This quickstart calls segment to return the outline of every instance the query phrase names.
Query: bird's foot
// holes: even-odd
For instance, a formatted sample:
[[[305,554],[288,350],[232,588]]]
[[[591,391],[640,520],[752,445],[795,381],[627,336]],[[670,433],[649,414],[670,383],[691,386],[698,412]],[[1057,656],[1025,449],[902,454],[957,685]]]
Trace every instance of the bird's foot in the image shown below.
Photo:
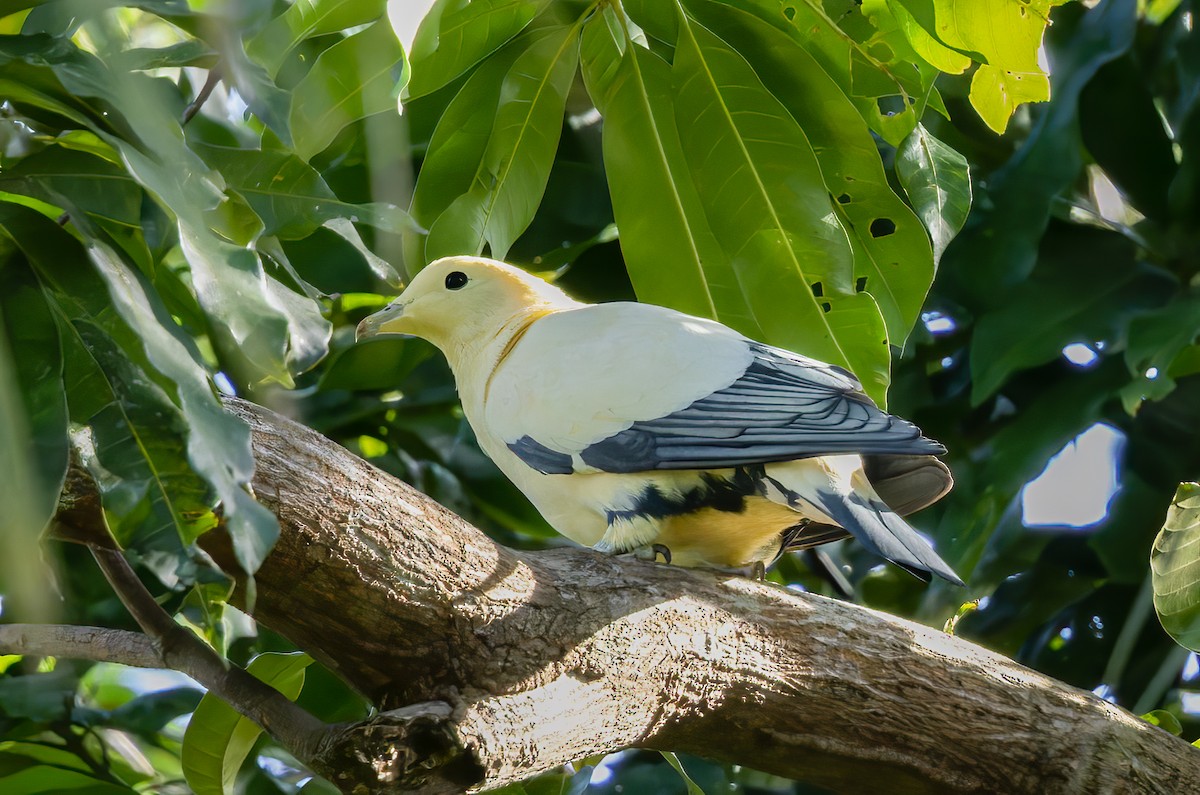
[[[660,556],[666,564],[671,564],[672,560],[672,554],[669,548],[662,544],[654,543],[640,546],[630,550],[624,554],[640,560],[651,562],[657,562]]]
[[[766,566],[761,560],[760,561],[756,561],[752,564],[750,578],[757,582],[764,582],[766,575]]]

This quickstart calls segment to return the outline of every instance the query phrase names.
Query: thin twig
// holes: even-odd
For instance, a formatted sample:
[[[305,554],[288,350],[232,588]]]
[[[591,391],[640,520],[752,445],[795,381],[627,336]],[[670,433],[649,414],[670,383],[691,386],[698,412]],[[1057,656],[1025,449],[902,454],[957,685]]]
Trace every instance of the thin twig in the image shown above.
[[[215,66],[209,70],[206,81],[194,100],[185,109],[181,117],[181,125],[185,127],[198,112],[213,92],[217,84],[222,78],[219,68]]]
[[[120,551],[92,546],[91,551],[106,578],[124,605],[159,650],[165,667],[186,673],[241,714],[255,722],[300,759],[308,761],[331,727],[290,701],[278,691],[225,660],[196,636],[173,620],[142,583]]]
[[[0,626],[0,653],[45,657],[56,657],[117,663],[137,667],[165,667],[156,645],[146,635],[129,631],[94,627],[61,625],[8,624]]]

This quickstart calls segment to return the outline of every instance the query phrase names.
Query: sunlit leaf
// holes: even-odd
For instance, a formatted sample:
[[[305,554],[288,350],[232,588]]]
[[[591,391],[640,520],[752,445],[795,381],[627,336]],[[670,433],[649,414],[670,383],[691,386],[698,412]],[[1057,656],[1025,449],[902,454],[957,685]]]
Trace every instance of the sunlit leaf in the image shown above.
[[[265,68],[268,74],[274,77],[291,51],[308,38],[332,33],[374,21],[386,12],[386,0],[300,0],[291,4],[286,11],[271,21],[245,43],[248,56]]]
[[[969,168],[966,158],[933,136],[923,126],[919,125],[896,152],[896,172],[904,189],[932,239],[935,263],[939,260],[946,247],[965,223],[971,204],[971,186]]]
[[[251,750],[262,729],[212,694],[206,694],[190,719],[184,738],[182,755],[183,771],[189,786],[196,795],[230,795],[238,771]],[[263,653],[254,658],[246,668],[249,673],[277,690],[291,701],[297,698],[304,684],[304,669],[314,661],[304,653]]]
[[[855,292],[852,249],[833,208],[817,160],[801,129],[783,106],[767,92],[744,59],[705,28],[681,22],[673,70],[676,84],[674,106],[683,149],[713,233],[731,261],[754,316],[770,342],[845,368],[858,375],[870,397],[883,403],[888,379],[889,354],[883,319],[870,294]]]
[[[521,40],[517,40],[493,56],[484,68],[479,69],[467,80],[442,113],[433,134],[414,189],[411,210],[414,218],[428,229],[454,200],[470,190],[478,172],[494,127],[504,79],[517,56],[522,53]],[[420,253],[407,258],[420,266],[426,263],[423,239]]]
[[[611,8],[589,22],[583,36],[583,70],[590,92],[605,119],[603,145],[607,176],[626,267],[640,299],[696,315],[717,318],[752,337],[761,338],[762,332],[750,313],[727,257],[714,239],[688,171],[675,125],[669,66],[647,50],[628,44]]]
[[[320,55],[310,71],[291,92],[290,122],[295,150],[305,161],[325,149],[342,129],[353,122],[371,115],[395,109],[395,97],[408,80],[408,62],[389,22],[381,20],[335,44]]]
[[[863,119],[837,85],[796,41],[753,15],[710,0],[689,0],[688,9],[711,30],[723,30],[726,42],[743,54],[767,89],[778,99],[801,127],[816,156],[826,188],[835,198],[834,207],[853,248],[854,290],[870,294],[880,308],[891,345],[901,346],[915,323],[933,277],[934,263],[929,241],[916,215],[889,186],[875,141]]]
[[[407,86],[406,99],[412,100],[430,93],[447,84],[521,32],[547,4],[550,0],[440,0],[423,19],[414,39],[411,55],[414,73],[412,82]]]
[[[551,28],[535,34],[525,51],[521,53],[506,75],[501,91],[506,101],[500,104],[493,128],[469,191],[456,198],[430,229],[425,253],[429,260],[452,254],[480,254],[487,244],[493,257],[503,259],[514,241],[530,224],[543,194],[561,132],[566,97],[577,67],[580,28],[578,24]]]
[[[1155,607],[1164,629],[1181,645],[1194,651],[1200,650],[1200,485],[1193,483],[1181,483],[1169,509],[1162,529],[1155,541],[1150,560]]]

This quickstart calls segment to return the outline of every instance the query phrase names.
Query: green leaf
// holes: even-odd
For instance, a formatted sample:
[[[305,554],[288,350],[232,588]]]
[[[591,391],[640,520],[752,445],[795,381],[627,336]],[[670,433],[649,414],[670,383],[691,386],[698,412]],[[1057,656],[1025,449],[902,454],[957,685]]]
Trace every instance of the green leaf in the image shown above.
[[[1168,512],[1162,529],[1155,540],[1150,559],[1155,607],[1164,629],[1181,645],[1193,651],[1200,651],[1200,483],[1180,483]]]
[[[24,718],[42,722],[66,719],[77,688],[77,679],[69,670],[56,670],[50,672],[0,677],[0,709],[7,718]]]
[[[429,228],[457,197],[469,191],[482,162],[495,124],[504,79],[516,58],[523,52],[523,40],[517,40],[494,55],[466,81],[442,113],[434,130],[415,185],[411,207],[412,214],[418,223]],[[406,259],[422,266],[431,258],[426,258],[423,239],[419,253]]]
[[[255,35],[246,41],[246,51],[249,57],[264,67],[271,77],[276,76],[287,57],[301,42],[313,37],[329,34],[374,21],[386,12],[386,0],[301,0],[291,4],[285,12],[276,17]]]
[[[1183,732],[1182,726],[1178,718],[1171,713],[1165,710],[1157,709],[1139,716],[1144,720],[1167,731],[1176,736],[1181,736]]]
[[[414,73],[405,95],[407,101],[429,94],[452,81],[516,36],[549,4],[549,0],[441,0],[424,16],[414,39],[411,55]]]
[[[688,795],[705,795],[703,789],[688,775],[679,759],[677,755],[671,752],[660,752],[665,760],[679,775],[686,787]]]
[[[970,93],[971,104],[989,127],[1001,135],[1005,132],[1009,118],[1018,106],[1026,103],[1047,101],[1050,97],[1050,79],[1040,71],[1026,73],[1009,71],[987,64],[981,64],[972,77]]]
[[[255,723],[240,715],[224,702],[210,693],[205,695],[189,722],[183,741],[182,766],[188,784],[196,795],[230,795],[237,773],[262,731]],[[267,653],[259,654],[250,662],[246,670],[293,701],[298,697],[304,683],[304,669],[314,661],[304,653]]]
[[[1130,322],[1125,359],[1134,381],[1121,391],[1127,410],[1133,413],[1144,400],[1158,400],[1169,394],[1175,387],[1175,378],[1187,374],[1189,352],[1200,338],[1200,290],[1177,296],[1171,303],[1161,308],[1137,316]]]
[[[433,355],[435,349],[429,344],[417,339],[380,337],[363,341],[345,349],[334,357],[325,370],[319,382],[320,390],[351,389],[356,390],[395,389],[415,367]]]
[[[78,792],[82,795],[137,795],[137,791],[128,787],[101,780],[85,773],[49,766],[37,765],[24,769],[0,779],[0,790],[7,795],[46,795],[50,793]]]
[[[109,713],[103,723],[108,726],[144,736],[151,736],[161,731],[166,724],[177,717],[193,712],[199,704],[204,694],[201,690],[194,687],[178,687],[144,694],[136,697]]]
[[[393,285],[399,285],[402,280],[390,264],[370,254],[351,222],[366,223],[382,231],[397,234],[419,230],[412,217],[396,205],[384,202],[357,204],[340,201],[318,172],[296,155],[277,150],[250,150],[196,143],[194,147],[210,166],[228,177],[228,186],[242,196],[264,224],[263,234],[277,236],[283,239],[302,239],[323,226],[342,236],[364,255],[367,263],[380,278]]]
[[[396,96],[408,80],[408,62],[389,22],[381,20],[335,44],[320,55],[310,71],[292,91],[290,121],[295,151],[305,160],[324,150],[342,129],[355,121],[396,108]]]
[[[1138,311],[1161,305],[1174,290],[1174,281],[1165,273],[1144,263],[1133,263],[1112,242],[1110,233],[1095,233],[1095,237],[1081,239],[1073,251],[1059,253],[1060,261],[1046,260],[1026,283],[1016,288],[1003,308],[980,317],[971,344],[972,405],[978,405],[1001,388],[1013,372],[1056,359],[1066,345],[1074,342],[1119,339],[1125,322]]]
[[[576,71],[580,31],[579,24],[539,30],[506,74],[500,94],[504,99],[497,112],[493,128],[469,191],[458,196],[431,227],[425,253],[429,260],[453,254],[481,254],[486,242],[493,257],[503,259],[514,241],[529,226],[541,200],[558,145],[567,95]]]
[[[899,148],[896,155],[896,172],[905,191],[929,233],[933,244],[934,262],[938,262],[949,243],[962,227],[970,210],[972,195],[969,168],[966,158],[930,134],[921,124],[914,131]]]
[[[897,145],[910,133],[923,113],[937,72],[926,64],[905,63],[896,58],[895,48],[877,40],[877,31],[864,19],[856,6],[847,3],[835,22],[820,0],[805,0],[793,3],[781,3],[774,0],[720,0],[725,4],[750,12],[785,33],[805,49],[850,100],[870,127],[888,142]],[[854,21],[859,22],[858,36],[850,35],[844,28]]]
[[[128,226],[140,226],[142,191],[124,169],[91,154],[58,146],[50,147],[27,157],[0,173],[0,189],[34,197],[64,209],[69,207]]]
[[[583,37],[583,72],[590,92],[605,120],[603,131],[604,163],[626,267],[640,300],[671,307],[690,314],[717,319],[756,339],[764,336],[748,307],[728,258],[715,239],[694,188],[675,125],[670,66],[643,48],[630,45],[612,8],[590,20]]]
[[[129,71],[139,71],[190,66],[212,68],[218,63],[220,56],[218,52],[199,39],[189,39],[160,48],[134,48],[120,52],[114,60],[114,65]]]
[[[852,252],[844,227],[833,221],[837,216],[811,146],[791,115],[764,87],[744,58],[704,28],[682,18],[673,71],[675,82],[674,108],[682,146],[711,228],[730,261],[755,318],[769,342],[848,369],[862,381],[866,392],[881,405],[885,399],[890,359],[883,319],[871,295],[855,292]]]
[[[834,205],[853,248],[855,291],[870,293],[880,308],[891,344],[901,346],[916,322],[933,277],[934,262],[928,238],[917,217],[888,184],[876,142],[860,115],[834,82],[795,40],[753,15],[710,0],[689,0],[688,9],[710,30],[721,30],[727,43],[745,57],[770,93],[779,100],[802,129],[815,153],[827,191],[836,198]]]
[[[1038,55],[1051,7],[1063,0],[1025,0],[1019,3],[1008,0],[976,0],[970,4],[950,0],[900,0],[892,7],[906,11],[906,31],[919,27],[946,50],[967,54],[981,64],[971,81],[970,102],[990,128],[1002,134],[1014,109],[1022,103],[1043,101],[1049,98],[1050,84],[1047,76],[1038,63]],[[941,50],[936,54],[926,45],[923,50],[936,57],[944,54]],[[920,37],[915,32],[909,39],[915,46]],[[946,63],[939,56],[935,63]]]
[[[905,0],[863,0],[862,10],[876,27],[886,31],[891,25],[901,32],[914,52],[927,62],[943,72],[951,74],[960,74],[972,64],[971,57],[948,47],[938,41],[936,37],[922,27],[905,6]]]

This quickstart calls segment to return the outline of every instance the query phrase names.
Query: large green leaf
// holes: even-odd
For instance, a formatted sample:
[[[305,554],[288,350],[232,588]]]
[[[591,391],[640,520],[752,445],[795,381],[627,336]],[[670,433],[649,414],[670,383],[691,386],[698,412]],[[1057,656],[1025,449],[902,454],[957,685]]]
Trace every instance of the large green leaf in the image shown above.
[[[729,261],[712,234],[686,164],[675,123],[670,68],[664,61],[643,48],[630,43],[614,9],[607,9],[588,23],[582,39],[582,65],[588,89],[604,118],[603,139],[605,168],[626,267],[640,300],[723,321],[751,337],[760,338],[764,335],[750,312]]]
[[[443,111],[435,128],[414,189],[411,211],[417,222],[429,229],[454,200],[470,190],[481,163],[494,127],[504,79],[516,58],[523,52],[523,41],[518,39],[494,55],[466,81]],[[420,240],[421,251],[407,260],[420,265],[425,264],[424,239]]]
[[[770,93],[780,101],[803,130],[816,155],[827,190],[836,198],[835,207],[853,247],[855,290],[868,292],[880,307],[891,344],[901,346],[916,321],[933,277],[934,265],[929,240],[916,215],[889,186],[876,143],[867,126],[840,88],[796,41],[754,15],[711,0],[688,0],[688,9],[710,30],[720,30],[726,42],[746,58]]]
[[[901,62],[894,47],[878,40],[878,33],[865,19],[856,5],[846,2],[840,13],[828,11],[820,0],[802,0],[798,2],[781,2],[777,0],[719,0],[729,5],[752,13],[788,35],[808,51],[826,73],[835,81],[873,130],[890,143],[897,144],[913,130],[932,94],[932,83],[937,71],[923,63]],[[850,22],[859,22],[855,36],[847,31]],[[837,22],[830,13],[838,15]]]
[[[1155,541],[1150,559],[1155,607],[1164,629],[1181,645],[1193,651],[1200,651],[1200,483],[1181,483],[1168,512],[1162,529]]]
[[[332,33],[374,21],[386,12],[386,0],[298,0],[246,41],[246,51],[249,57],[261,65],[272,77],[276,75],[291,51],[308,38]]]
[[[487,244],[493,257],[503,259],[514,241],[531,223],[544,191],[560,137],[567,95],[577,68],[580,29],[578,24],[554,27],[536,33],[505,76],[501,91],[502,99],[493,128],[469,190],[455,199],[430,229],[425,252],[429,260],[452,254],[480,254]]]
[[[938,262],[949,243],[965,223],[971,204],[971,186],[969,168],[966,158],[930,134],[922,125],[918,126],[896,152],[896,173],[905,191],[929,233],[933,244],[934,262]]]
[[[813,150],[795,120],[768,91],[740,55],[706,29],[682,18],[673,68],[675,86],[674,104],[682,146],[712,231],[732,263],[750,307],[767,341],[848,369],[861,379],[868,394],[880,404],[885,400],[890,356],[882,316],[870,294],[855,292],[852,251],[846,232],[839,222]]]
[[[252,150],[195,143],[194,148],[209,165],[227,177],[229,187],[244,198],[264,224],[263,233],[286,239],[302,239],[323,226],[342,236],[363,254],[368,264],[376,274],[390,284],[399,285],[401,279],[392,266],[369,252],[351,222],[366,223],[382,231],[399,234],[417,229],[412,217],[396,205],[384,202],[357,204],[341,201],[316,170],[295,155],[279,150]]]
[[[210,693],[205,695],[190,720],[184,736],[182,756],[183,771],[189,786],[196,795],[231,795],[236,774],[263,730],[254,723],[240,715],[224,702]],[[268,653],[259,654],[250,662],[246,670],[293,701],[299,696],[304,682],[304,670],[314,661],[305,653]]]
[[[396,96],[408,80],[408,63],[389,21],[381,20],[344,39],[322,53],[310,71],[292,91],[290,122],[295,150],[305,161],[325,149],[342,129],[355,121],[396,108]]]
[[[128,226],[140,225],[142,191],[124,169],[91,154],[55,146],[27,157],[0,173],[0,189],[38,198],[61,208],[69,207]]]
[[[423,19],[413,42],[411,56],[415,76],[406,89],[406,99],[411,100],[436,91],[488,56],[522,31],[550,0],[440,0]]]

